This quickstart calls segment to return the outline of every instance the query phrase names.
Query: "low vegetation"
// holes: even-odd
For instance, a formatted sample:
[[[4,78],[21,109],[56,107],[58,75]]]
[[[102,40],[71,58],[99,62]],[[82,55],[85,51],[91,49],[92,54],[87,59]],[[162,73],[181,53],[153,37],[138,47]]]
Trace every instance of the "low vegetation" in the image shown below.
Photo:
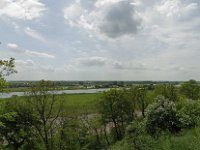
[[[101,150],[105,149],[112,150],[178,150],[199,149],[200,145],[200,87],[197,81],[192,80],[182,83],[180,87],[175,86],[171,83],[154,85],[147,85],[129,86],[129,88],[115,88],[103,93],[87,94],[69,94],[57,95],[55,91],[57,87],[54,82],[44,81],[36,82],[29,85],[29,90],[26,91],[27,95],[22,97],[14,96],[8,99],[1,99],[0,104],[0,149],[11,150],[90,150]],[[7,75],[17,72],[14,69],[14,58],[7,61],[0,61],[0,72],[1,82],[0,86],[1,92],[7,89],[8,85],[5,79]]]

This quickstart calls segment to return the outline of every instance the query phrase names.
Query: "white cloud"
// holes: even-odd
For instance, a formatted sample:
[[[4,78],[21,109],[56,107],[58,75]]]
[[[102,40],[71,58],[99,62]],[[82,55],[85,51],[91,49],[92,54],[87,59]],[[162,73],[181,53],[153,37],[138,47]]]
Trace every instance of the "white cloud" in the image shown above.
[[[25,53],[30,56],[40,57],[49,58],[55,58],[55,56],[45,53],[37,52],[29,50],[25,50]]]
[[[13,49],[18,49],[18,45],[13,43],[9,43],[8,42],[7,47]]]
[[[25,54],[26,52],[27,51],[22,49],[16,44],[12,43],[8,43],[7,46],[7,48],[13,52],[20,54]]]
[[[46,42],[46,40],[40,33],[35,30],[31,29],[30,27],[26,27],[24,30],[25,33],[29,36],[35,39],[39,40],[43,42]]]
[[[50,77],[57,77],[57,73],[55,73],[55,68],[53,66],[49,65],[45,65],[35,61],[28,59],[29,60],[17,59],[15,61],[16,67],[16,71],[17,69],[18,73],[9,77],[9,80],[33,80],[50,79],[50,78],[46,76],[53,75]]]
[[[7,0],[1,0],[0,3],[0,16],[7,16],[11,18],[27,20],[31,20],[37,18],[41,16],[44,10],[46,10],[45,6],[41,1],[41,0]]]
[[[169,0],[165,0],[167,1],[163,1],[161,5],[157,6],[157,10],[162,14],[166,15],[168,17],[175,15],[180,15],[180,8],[181,2],[178,0],[173,0],[175,1]]]
[[[145,70],[149,69],[145,64],[141,63],[128,62],[114,61],[113,64],[113,68],[119,70],[132,70],[136,71],[141,70]]]
[[[101,67],[105,65],[107,61],[107,58],[95,56],[91,57],[80,58],[76,59],[76,62],[82,66],[89,67],[93,67],[93,66],[97,67]]]
[[[198,3],[194,2],[188,2],[190,3],[186,2],[188,1],[184,2],[180,0],[164,0],[166,1],[162,1],[158,6],[156,6],[157,11],[161,13],[161,14],[166,16],[167,17],[184,17],[186,15],[191,15],[192,12],[196,10],[197,10],[198,6]]]
[[[199,79],[200,75],[199,59],[200,53],[199,49],[200,31],[199,27],[200,25],[200,4],[199,0],[72,0],[70,4],[63,9],[64,18],[67,25],[66,29],[58,28],[56,32],[47,33],[47,30],[54,28],[45,28],[45,36],[56,40],[42,46],[51,49],[51,50],[59,46],[60,50],[56,56],[60,58],[56,61],[39,59],[41,65],[37,64],[39,68],[33,71],[40,73],[41,70],[53,72],[53,68],[60,68],[60,71],[56,70],[54,74],[45,74],[46,77],[52,77],[52,79],[97,79],[106,79],[147,80],[177,80],[187,79],[191,77]],[[44,51],[45,54],[40,52],[21,48],[14,44],[9,44],[10,50],[14,51],[17,57],[19,53],[22,56],[49,57],[48,51]],[[22,31],[33,38],[43,41],[44,37],[38,32],[30,27],[26,24],[27,28]],[[42,23],[46,24],[55,20],[60,23],[57,27],[62,27],[60,18],[56,18],[52,15]],[[50,64],[56,65],[45,68],[44,64],[46,61]],[[9,57],[10,53],[3,52],[2,57]],[[27,71],[27,76],[34,73]],[[27,66],[32,62],[26,62]],[[41,43],[36,46],[41,47]],[[13,42],[17,39],[11,39]],[[66,66],[61,66],[66,63]],[[7,38],[11,32],[8,33]],[[26,39],[21,39],[25,41],[26,43]],[[50,22],[48,19],[52,19]]]
[[[63,10],[64,14],[64,17],[68,22],[71,26],[73,26],[77,24],[78,24],[79,18],[84,11],[81,6],[80,1],[76,1],[75,3],[67,7]]]
[[[72,63],[68,64],[67,66],[68,70],[69,68],[74,69],[72,68],[81,69],[90,69],[90,67],[97,68],[95,69],[106,68],[111,70],[115,69],[113,70],[135,70],[136,71],[140,70],[144,70],[151,69],[151,68],[143,63],[136,62],[132,61],[123,61],[115,60],[110,58],[110,59],[106,57],[93,56],[83,57],[75,59]]]
[[[68,24],[73,27],[80,27],[82,28],[91,30],[94,29],[94,24],[92,22],[95,20],[91,21],[90,19],[91,15],[89,11],[83,8],[81,4],[81,1],[77,0],[74,3],[68,6],[67,6],[63,9],[64,17],[67,23]]]
[[[12,52],[18,53],[29,56],[33,57],[37,57],[50,58],[55,58],[55,56],[45,53],[38,52],[26,49],[21,48],[16,44],[12,43],[8,43],[7,46]]]
[[[35,63],[31,60],[17,60],[15,61],[16,63],[17,68],[19,66],[25,67],[23,66],[30,67],[35,65]]]
[[[20,71],[28,71],[35,72],[36,70],[36,73],[39,72],[47,73],[52,72],[56,71],[55,70],[52,66],[46,65],[42,65],[37,63],[32,60],[24,60],[18,59],[14,62],[16,62],[16,65],[17,71],[18,69],[20,74]]]
[[[114,38],[119,37],[124,35],[128,35],[135,34],[141,27],[141,21],[138,14],[137,13],[134,9],[134,5],[131,4],[132,1],[112,0],[97,0],[94,4],[94,9],[92,10],[88,10],[86,9],[82,6],[80,1],[77,1],[69,6],[65,7],[66,8],[62,11],[64,12],[64,17],[69,25],[90,30],[99,33],[101,33],[111,38]]]

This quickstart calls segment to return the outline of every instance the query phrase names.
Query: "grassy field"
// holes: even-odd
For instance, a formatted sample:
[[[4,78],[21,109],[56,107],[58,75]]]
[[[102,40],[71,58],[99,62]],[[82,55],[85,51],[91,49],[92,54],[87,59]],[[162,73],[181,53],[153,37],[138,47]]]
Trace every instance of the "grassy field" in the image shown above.
[[[61,100],[63,101],[64,113],[65,111],[67,115],[71,115],[75,113],[80,115],[84,113],[96,113],[97,111],[97,106],[96,106],[101,97],[102,93],[94,93],[92,94],[69,94],[57,95],[57,99]],[[2,99],[0,100],[0,104],[1,108],[2,108],[6,101],[11,100],[15,100],[22,101],[27,99],[28,98],[24,96],[22,97],[14,97],[6,99]]]
[[[91,94],[71,94],[59,95],[58,97],[63,99],[64,101],[64,107],[65,111],[67,114],[76,113],[81,114],[86,112],[90,113],[94,113],[98,110],[96,110],[97,106],[96,106],[101,97],[102,93],[95,93]]]

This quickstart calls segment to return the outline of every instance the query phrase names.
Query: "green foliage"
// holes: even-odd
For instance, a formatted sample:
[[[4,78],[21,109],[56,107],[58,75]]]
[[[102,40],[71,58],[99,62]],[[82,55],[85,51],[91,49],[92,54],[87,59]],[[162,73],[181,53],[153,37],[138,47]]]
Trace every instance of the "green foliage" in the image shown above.
[[[28,119],[25,115],[21,116],[22,115],[15,112],[8,112],[10,113],[6,113],[0,116],[0,133],[1,137],[5,139],[8,143],[9,144],[3,145],[6,147],[16,149],[22,147],[23,144],[30,142],[31,138],[30,131],[31,131],[31,127],[33,123],[33,120],[29,118]]]
[[[101,93],[94,93],[90,94],[68,94],[56,95],[57,100],[59,101],[63,101],[63,110],[67,116],[72,116],[75,114],[78,116],[83,114],[87,112],[88,113],[98,113],[97,104],[99,103],[100,99],[103,94]],[[4,102],[8,100],[13,100],[14,97],[10,97],[12,98],[1,99],[0,104],[3,107],[0,107],[0,113],[2,108],[3,109]],[[19,96],[21,97],[17,97],[18,101],[28,101],[26,100],[31,98],[27,96],[26,96]],[[59,104],[58,103],[55,105],[55,109],[57,109],[59,108]]]
[[[6,88],[8,87],[8,84],[4,78],[0,78],[0,91],[2,94],[5,90],[6,92]]]
[[[101,149],[106,145],[102,144],[104,142],[102,138],[99,134],[100,127],[97,122],[97,118],[95,117],[90,118],[87,113],[78,118],[77,116],[72,117],[64,118],[63,119],[62,125],[60,129],[60,137],[61,141],[60,146],[61,144],[62,149],[75,150],[83,149],[84,150],[94,150],[92,149],[99,150]]]
[[[159,134],[161,135],[157,138],[155,138],[146,133],[145,127],[145,123],[144,121],[138,122],[139,121],[134,121],[128,126],[126,130],[127,132],[126,137],[125,139],[128,144],[127,145],[129,146],[129,150],[152,150],[159,149],[166,150],[171,148],[170,139],[168,133],[164,134]],[[127,148],[127,147],[128,146],[124,147]],[[123,147],[120,148],[123,149]]]
[[[182,114],[186,114],[191,120],[193,123],[193,124],[197,125],[200,119],[200,102],[199,100],[195,101],[187,100],[182,100],[182,103],[178,105],[182,105],[178,107],[181,107],[179,108]]]
[[[168,100],[163,97],[158,97],[158,102],[153,104],[149,106],[147,112],[146,125],[146,129],[149,134],[154,135],[160,132],[161,131],[168,131],[172,133],[176,133],[180,131],[181,131],[182,128],[188,128],[194,126],[194,122],[191,119],[187,114],[184,114],[177,110],[176,105],[174,102]]]
[[[0,76],[1,78],[5,76],[7,76],[11,74],[16,73],[16,70],[14,70],[15,66],[15,59],[14,58],[10,58],[10,60],[0,60]]]
[[[95,93],[91,94],[71,94],[59,95],[58,98],[59,99],[63,98],[64,102],[63,100],[65,110],[64,110],[67,115],[72,115],[76,114],[79,115],[83,114],[87,111],[89,113],[97,113],[97,105],[99,102],[102,95],[102,93]]]
[[[86,129],[81,126],[82,125],[78,119],[78,118],[74,117],[76,118],[68,118],[63,120],[62,125],[60,129],[60,140],[61,138],[60,145],[61,149],[75,150],[82,149],[88,142],[88,134]]]
[[[54,92],[55,91],[49,91],[55,88],[54,84],[52,82],[43,80],[31,86],[31,90],[28,94],[30,95],[27,98],[27,102],[33,113],[37,116],[38,120],[41,123],[35,124],[34,123],[34,127],[37,132],[39,137],[41,138],[46,150],[49,150],[57,148],[55,147],[55,143],[54,143],[56,136],[57,131],[55,129],[60,127],[59,118],[62,115],[63,111],[63,100],[61,99],[57,99],[57,97]]]
[[[149,135],[144,132],[137,132],[141,134],[139,134],[132,136],[128,135],[130,134],[128,133],[126,138],[124,138],[122,142],[116,143],[113,147],[112,145],[112,150],[124,149],[131,150],[139,150],[137,149],[144,150],[191,150],[198,150],[200,146],[200,133],[199,135],[200,130],[200,126],[198,126],[194,128],[189,130],[185,130],[178,134],[174,135],[175,134],[165,133],[161,133],[160,132],[159,137],[155,138]],[[134,126],[130,128],[135,128],[135,130],[141,131],[142,126]]]
[[[145,109],[147,106],[149,101],[148,101],[146,96],[147,94],[147,90],[145,86],[137,86],[135,87],[130,89],[130,94],[131,100],[133,104],[133,108],[135,109],[137,108],[142,112],[142,116],[145,117]]]
[[[178,99],[178,95],[176,87],[172,84],[160,84],[155,86],[155,91],[154,91],[156,96],[161,95],[170,100],[171,101],[177,101]]]
[[[14,63],[15,59],[14,58],[10,58],[10,60],[0,60],[0,92],[4,92],[5,88],[7,88],[8,84],[5,79],[5,76],[9,76],[11,74],[16,73],[16,70],[14,69],[15,67],[15,61]]]
[[[181,85],[180,89],[180,93],[184,95],[185,96],[190,99],[197,100],[199,97],[200,86],[199,85],[197,82],[198,81],[192,80],[188,80],[190,81],[187,81],[182,84]]]
[[[0,102],[0,149],[17,149],[24,150],[28,149],[49,150],[55,149],[64,150],[99,150],[103,149],[118,150],[154,150],[158,149],[165,150],[170,150],[199,149],[200,145],[200,102],[198,99],[195,101],[189,99],[185,99],[185,93],[178,93],[178,87],[169,84],[156,86],[154,91],[153,89],[149,90],[143,86],[137,86],[131,89],[113,89],[104,93],[88,94],[68,94],[57,95],[53,90],[57,88],[54,83],[47,81],[40,81],[33,84],[29,85],[28,96],[20,97],[15,96],[11,98],[2,100]],[[159,95],[164,95],[158,97],[156,101],[154,98]],[[143,111],[143,117],[140,116]],[[198,86],[195,82],[195,87]]]
[[[34,125],[36,124],[40,124],[39,120],[38,119],[27,104],[26,101],[21,101],[20,97],[14,97],[11,99],[9,99],[5,101],[3,111],[1,112],[2,116],[10,116],[7,118],[4,117],[0,119],[0,120],[5,126],[0,132],[1,136],[9,143],[6,147],[6,144],[5,147],[19,148],[23,149],[23,147],[25,147],[31,150],[31,149],[35,149],[37,147],[35,146],[39,144],[39,141],[35,140],[33,140],[35,137]],[[35,144],[34,141],[38,141]]]
[[[128,98],[126,94],[122,90],[112,89],[111,91],[105,92],[99,105],[99,111],[102,117],[102,121],[104,125],[105,124],[113,123],[114,125],[112,132],[113,130],[114,141],[116,140],[120,140],[124,136],[125,130],[125,126],[130,122],[133,120],[133,110],[131,101]]]
[[[131,148],[130,143],[126,140],[128,139],[124,139],[122,140],[115,143],[117,144],[115,144],[108,149],[110,150],[133,150],[133,148]]]

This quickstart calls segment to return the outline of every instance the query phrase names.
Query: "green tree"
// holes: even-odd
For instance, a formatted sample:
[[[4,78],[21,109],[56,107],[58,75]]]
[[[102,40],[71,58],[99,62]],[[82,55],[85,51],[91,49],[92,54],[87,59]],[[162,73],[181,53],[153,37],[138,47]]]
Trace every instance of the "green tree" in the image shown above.
[[[200,86],[199,85],[197,82],[198,81],[192,80],[188,80],[190,81],[187,81],[182,84],[181,85],[180,89],[180,93],[184,95],[185,96],[190,99],[197,100],[199,97]]]
[[[145,118],[145,110],[146,106],[145,102],[146,92],[147,92],[145,88],[146,87],[138,87],[137,90],[137,95],[136,96],[139,103],[139,106],[141,110],[143,118],[144,116]]]
[[[4,90],[8,85],[5,79],[5,77],[10,75],[11,74],[16,73],[15,66],[15,59],[13,58],[8,59],[10,60],[0,60],[0,92],[3,92]]]
[[[145,117],[145,109],[147,106],[147,102],[146,97],[147,91],[145,87],[143,86],[137,86],[131,89],[130,90],[129,95],[133,105],[134,111],[137,107],[138,110],[139,108],[141,112],[143,117]],[[136,112],[136,115],[138,115],[138,112]]]
[[[155,90],[154,91],[156,96],[161,95],[168,99],[172,101],[176,101],[178,100],[178,96],[176,87],[172,84],[160,84],[155,86]]]
[[[27,101],[33,112],[37,117],[40,123],[36,124],[34,124],[34,126],[38,133],[38,135],[42,140],[44,144],[46,150],[50,150],[55,149],[56,144],[55,143],[55,139],[57,131],[57,130],[60,126],[60,123],[63,110],[63,101],[62,99],[58,99],[56,95],[53,90],[56,88],[52,82],[43,80],[31,86],[31,90],[28,94]]]
[[[80,116],[78,116],[74,115],[76,116],[67,117],[63,117],[62,119],[60,131],[59,138],[57,139],[60,139],[58,143],[59,143],[59,145],[58,149],[63,150],[68,150],[93,149],[97,149],[97,145],[92,144],[95,143],[92,141],[96,141],[94,135],[93,137],[93,132],[90,130],[87,122],[82,122],[82,120]]]
[[[121,140],[124,135],[125,128],[127,124],[133,120],[133,108],[131,102],[124,91],[115,89],[111,89],[110,91],[105,92],[100,103],[99,108],[103,124],[112,124],[113,126],[113,136],[115,137],[114,140]]]
[[[3,146],[6,148],[10,148],[16,150],[18,150],[24,142],[26,138],[24,135],[23,130],[21,127],[22,124],[19,124],[21,119],[19,118],[18,114],[14,112],[9,112],[11,113],[6,113],[2,115],[0,115],[0,134],[3,141],[8,143]]]
[[[26,101],[22,98],[17,96],[13,96],[12,98],[8,99],[4,102],[3,109],[0,116],[0,121],[2,126],[0,128],[0,137],[4,138],[3,139],[2,142],[4,143],[3,146],[5,148],[7,147],[11,149],[28,149],[32,150],[34,149],[38,149],[37,145],[38,141],[37,140],[37,144],[34,139],[36,139],[36,133],[34,129],[34,124],[38,124],[40,123],[37,117],[37,116],[34,115],[33,111]]]

